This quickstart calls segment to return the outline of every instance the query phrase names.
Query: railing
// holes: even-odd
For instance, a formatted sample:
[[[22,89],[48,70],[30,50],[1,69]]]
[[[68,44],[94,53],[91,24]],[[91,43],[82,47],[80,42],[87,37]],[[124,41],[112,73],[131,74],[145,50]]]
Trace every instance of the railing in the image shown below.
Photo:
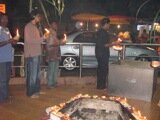
[[[83,47],[86,46],[93,46],[96,44],[92,43],[94,44],[90,43],[82,43],[84,44],[80,43],[81,44],[75,43],[69,43],[64,46],[71,45],[78,45],[79,47],[79,51],[78,53],[80,54],[74,55],[69,55],[70,56],[74,56],[78,58],[79,58],[79,65],[75,66],[73,66],[71,67],[79,68],[79,76],[81,79],[82,75],[82,68],[84,67],[83,64],[83,54],[82,56],[83,52]],[[124,60],[126,57],[126,53],[125,49],[126,51],[126,46],[145,46],[149,47],[148,46],[153,48],[156,47],[160,47],[160,44],[138,44],[128,43],[125,43],[121,44],[123,47],[123,49],[121,53],[122,54],[118,54],[121,56],[117,56],[117,61],[119,57],[120,59]],[[20,72],[22,70],[23,72],[22,73],[24,74],[24,55],[22,54],[17,54],[19,55],[15,55],[15,57],[21,57],[21,64],[19,65],[15,65],[17,66],[13,65],[12,67],[15,68],[20,68]],[[155,57],[159,58],[159,55],[155,56],[138,56],[141,57]],[[47,68],[47,65],[46,67],[44,60],[43,62],[42,69]],[[65,66],[60,65],[61,68],[67,67]],[[61,57],[67,57],[68,55],[64,55]],[[19,42],[18,44],[24,45],[24,44]]]

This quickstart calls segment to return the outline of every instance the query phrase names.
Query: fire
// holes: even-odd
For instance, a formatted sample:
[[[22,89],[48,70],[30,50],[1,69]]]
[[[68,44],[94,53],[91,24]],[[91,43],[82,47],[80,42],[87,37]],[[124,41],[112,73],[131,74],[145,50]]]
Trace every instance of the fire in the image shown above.
[[[19,30],[17,28],[16,32],[16,36],[19,37],[20,37]]]
[[[68,35],[64,34],[64,40],[67,40],[67,36]]]
[[[43,29],[45,30],[46,34],[50,34],[50,32],[47,28]]]
[[[59,120],[71,120],[70,115],[68,114],[64,114],[60,112],[59,111],[67,104],[65,103],[69,103],[77,99],[82,98],[86,98],[101,99],[106,99],[119,102],[126,108],[131,111],[131,113],[136,119],[137,120],[147,120],[146,116],[143,116],[140,111],[135,109],[135,108],[130,106],[127,101],[127,98],[115,97],[110,97],[102,96],[100,97],[96,95],[91,96],[87,94],[83,95],[82,94],[78,94],[78,95],[70,99],[68,102],[59,104],[58,106],[56,105],[52,107],[51,106],[51,111],[48,113],[51,114],[51,113],[57,116],[58,118],[59,116]]]
[[[111,47],[115,50],[120,51],[124,48],[123,47],[119,45],[115,45]]]

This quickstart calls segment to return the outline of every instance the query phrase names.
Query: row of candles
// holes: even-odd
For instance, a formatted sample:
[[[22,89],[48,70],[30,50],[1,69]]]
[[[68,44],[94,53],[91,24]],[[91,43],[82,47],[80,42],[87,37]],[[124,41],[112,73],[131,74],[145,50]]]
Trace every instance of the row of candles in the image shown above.
[[[45,30],[45,35],[49,35],[50,33],[50,32],[47,28],[43,29]],[[16,36],[19,37],[20,37],[19,30],[18,28],[16,31]],[[67,37],[65,33],[64,36],[64,40],[67,40]]]
[[[81,95],[83,94],[78,94],[78,95],[72,98],[68,101],[66,103],[62,103],[57,106],[58,105],[56,105],[52,107],[51,108],[50,113],[48,114],[52,114],[51,113],[55,115],[61,119],[62,120],[71,120],[70,115],[68,114],[64,114],[60,112],[59,112],[61,108],[63,108],[66,104],[71,102],[77,99],[82,98],[92,98],[96,99],[109,100],[117,101],[121,103],[125,108],[127,108],[136,119],[137,120],[147,120],[146,116],[143,116],[140,111],[135,109],[135,108],[130,106],[128,103],[126,98],[116,97],[110,97],[102,96],[100,97],[96,95],[92,96],[88,95],[89,94]],[[133,119],[128,119],[131,120]]]

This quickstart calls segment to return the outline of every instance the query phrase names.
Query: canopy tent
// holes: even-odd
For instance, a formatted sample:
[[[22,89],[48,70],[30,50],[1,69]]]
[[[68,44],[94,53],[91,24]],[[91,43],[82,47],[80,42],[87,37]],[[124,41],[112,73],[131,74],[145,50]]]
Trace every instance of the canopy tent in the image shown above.
[[[73,15],[72,18],[74,20],[83,21],[87,21],[88,22],[89,21],[94,22],[95,21],[99,21],[105,17],[107,17],[102,15],[91,13],[81,13],[79,14]],[[111,24],[130,24],[130,22],[134,20],[133,18],[126,16],[117,15],[113,15],[111,16],[107,16],[110,18],[111,22]]]
[[[73,16],[72,17],[73,20],[84,21],[99,21],[105,17],[105,16],[100,15],[91,13],[79,13],[81,14],[77,14]]]

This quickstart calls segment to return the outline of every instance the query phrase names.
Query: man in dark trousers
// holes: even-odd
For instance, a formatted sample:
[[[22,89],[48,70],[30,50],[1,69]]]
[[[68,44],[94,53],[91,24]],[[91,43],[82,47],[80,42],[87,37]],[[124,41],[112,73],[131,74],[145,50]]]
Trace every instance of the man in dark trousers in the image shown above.
[[[110,46],[106,47],[110,43],[108,30],[110,25],[110,21],[109,18],[103,18],[100,23],[101,24],[101,28],[97,31],[96,36],[96,46],[95,50],[96,58],[98,63],[97,74],[97,89],[106,89],[108,85],[108,66],[110,53],[109,51],[109,47]]]

